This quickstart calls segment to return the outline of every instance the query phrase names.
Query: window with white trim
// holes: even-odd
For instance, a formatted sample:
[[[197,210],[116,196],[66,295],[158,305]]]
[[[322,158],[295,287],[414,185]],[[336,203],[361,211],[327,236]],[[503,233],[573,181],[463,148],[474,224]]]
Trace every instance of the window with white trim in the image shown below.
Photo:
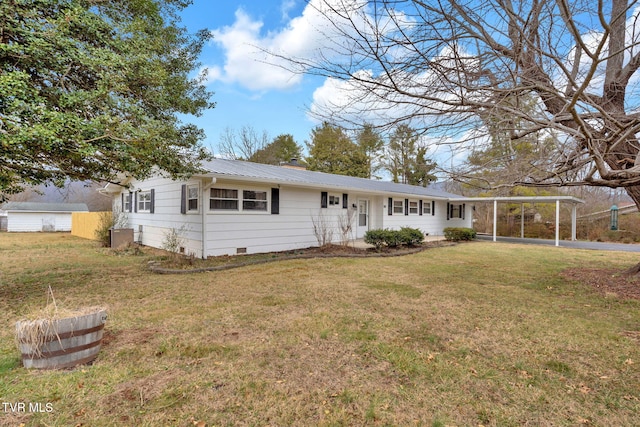
[[[402,200],[393,200],[393,213],[396,214],[403,214],[404,212],[404,201]]]
[[[234,189],[230,189],[212,188],[210,191],[210,210],[239,210],[238,190]]]
[[[125,193],[123,196],[123,204],[122,211],[125,212],[130,212],[131,210],[131,193]]]
[[[199,186],[196,184],[192,185],[187,185],[187,212],[197,212],[198,210],[199,190]]]
[[[341,197],[336,195],[330,195],[329,198],[329,205],[332,206],[337,206],[341,205],[342,201]]]
[[[267,211],[267,191],[243,190],[243,197],[242,206],[244,211]]]
[[[409,203],[409,214],[412,215],[417,215],[419,214],[419,210],[418,201],[410,200]]]
[[[426,215],[430,215],[431,213],[431,202],[427,201],[424,201],[422,207],[423,211],[422,213]]]
[[[151,198],[151,191],[140,191],[137,195],[137,212],[151,212],[151,205],[152,201]]]

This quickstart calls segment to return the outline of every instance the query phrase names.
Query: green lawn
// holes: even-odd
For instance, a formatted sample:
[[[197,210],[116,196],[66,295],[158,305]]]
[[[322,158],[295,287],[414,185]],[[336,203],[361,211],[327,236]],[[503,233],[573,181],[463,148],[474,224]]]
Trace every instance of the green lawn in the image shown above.
[[[637,254],[475,242],[427,250],[418,254],[393,258],[288,260],[224,271],[183,275],[155,275],[145,270],[151,254],[116,253],[67,234],[1,234],[0,239],[0,320],[0,425],[55,426],[178,426],[287,425],[560,426],[632,426],[640,424],[640,302],[597,293],[586,284],[565,282],[558,273],[572,267],[623,269],[637,262]],[[28,371],[22,368],[14,341],[14,323],[30,311],[44,307],[49,284],[53,289],[58,305],[70,308],[99,305],[109,307],[105,343],[94,365],[63,371]],[[41,404],[42,412],[12,410],[19,402]]]

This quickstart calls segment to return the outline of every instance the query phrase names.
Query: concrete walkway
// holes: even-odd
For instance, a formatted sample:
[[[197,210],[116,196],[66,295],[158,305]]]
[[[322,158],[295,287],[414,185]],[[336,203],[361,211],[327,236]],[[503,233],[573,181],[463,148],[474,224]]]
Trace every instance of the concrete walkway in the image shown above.
[[[640,252],[640,244],[628,244],[601,242],[579,241],[559,240],[559,246],[561,247],[592,250],[611,251],[636,252]],[[497,236],[497,243],[510,243],[529,244],[540,245],[555,246],[555,240],[548,239],[522,238],[503,237]],[[482,235],[478,234],[476,239],[486,241],[492,241],[493,237],[490,235]]]

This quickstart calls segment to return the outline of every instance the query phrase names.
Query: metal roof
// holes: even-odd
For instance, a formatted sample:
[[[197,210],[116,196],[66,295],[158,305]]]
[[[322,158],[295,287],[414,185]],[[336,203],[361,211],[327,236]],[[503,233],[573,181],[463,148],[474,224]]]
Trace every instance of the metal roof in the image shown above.
[[[42,212],[88,212],[88,208],[86,204],[82,203],[51,203],[29,202],[8,202],[3,205],[0,208],[5,211],[19,211]]]
[[[457,199],[461,196],[436,189],[432,187],[424,187],[412,185],[333,174],[255,163],[243,161],[223,159],[213,159],[212,161],[206,162],[202,165],[205,170],[210,171],[206,175],[221,179],[225,178],[239,180],[279,184],[285,184],[343,191],[357,191],[387,195],[398,194],[409,195],[439,199]]]

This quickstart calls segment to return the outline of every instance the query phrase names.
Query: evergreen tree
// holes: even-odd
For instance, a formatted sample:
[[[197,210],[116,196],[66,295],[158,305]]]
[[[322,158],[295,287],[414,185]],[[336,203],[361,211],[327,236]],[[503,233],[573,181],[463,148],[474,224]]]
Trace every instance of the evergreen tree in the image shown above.
[[[367,162],[367,166],[369,173],[368,177],[372,179],[375,175],[382,167],[380,162],[384,145],[384,141],[380,134],[375,130],[371,124],[365,123],[363,127],[357,135],[357,144],[366,157]]]
[[[199,170],[200,161],[210,157],[200,142],[205,137],[201,129],[181,122],[177,115],[196,115],[213,106],[200,78],[189,77],[198,66],[197,57],[210,35],[205,29],[192,36],[179,26],[178,12],[189,3],[181,0],[92,1],[80,0],[2,0],[0,4],[0,160],[0,199],[18,191],[25,185],[52,182],[62,186],[66,179],[118,182],[121,172],[145,179],[156,165],[173,177],[187,176]]]
[[[307,145],[309,156],[306,161],[310,170],[367,178],[369,175],[366,156],[360,149],[347,135],[342,128],[330,124],[326,122],[312,130],[312,140]]]
[[[301,159],[302,153],[302,147],[296,143],[292,135],[288,134],[280,134],[273,141],[257,151],[249,159],[249,161],[266,164],[280,165],[278,164],[289,162],[293,159]]]
[[[414,129],[405,124],[400,124],[391,135],[387,149],[387,157],[386,168],[390,173],[394,182],[407,184],[427,186],[431,182],[438,178],[432,173],[436,166],[434,162],[426,157],[427,148],[419,145],[419,137]]]

